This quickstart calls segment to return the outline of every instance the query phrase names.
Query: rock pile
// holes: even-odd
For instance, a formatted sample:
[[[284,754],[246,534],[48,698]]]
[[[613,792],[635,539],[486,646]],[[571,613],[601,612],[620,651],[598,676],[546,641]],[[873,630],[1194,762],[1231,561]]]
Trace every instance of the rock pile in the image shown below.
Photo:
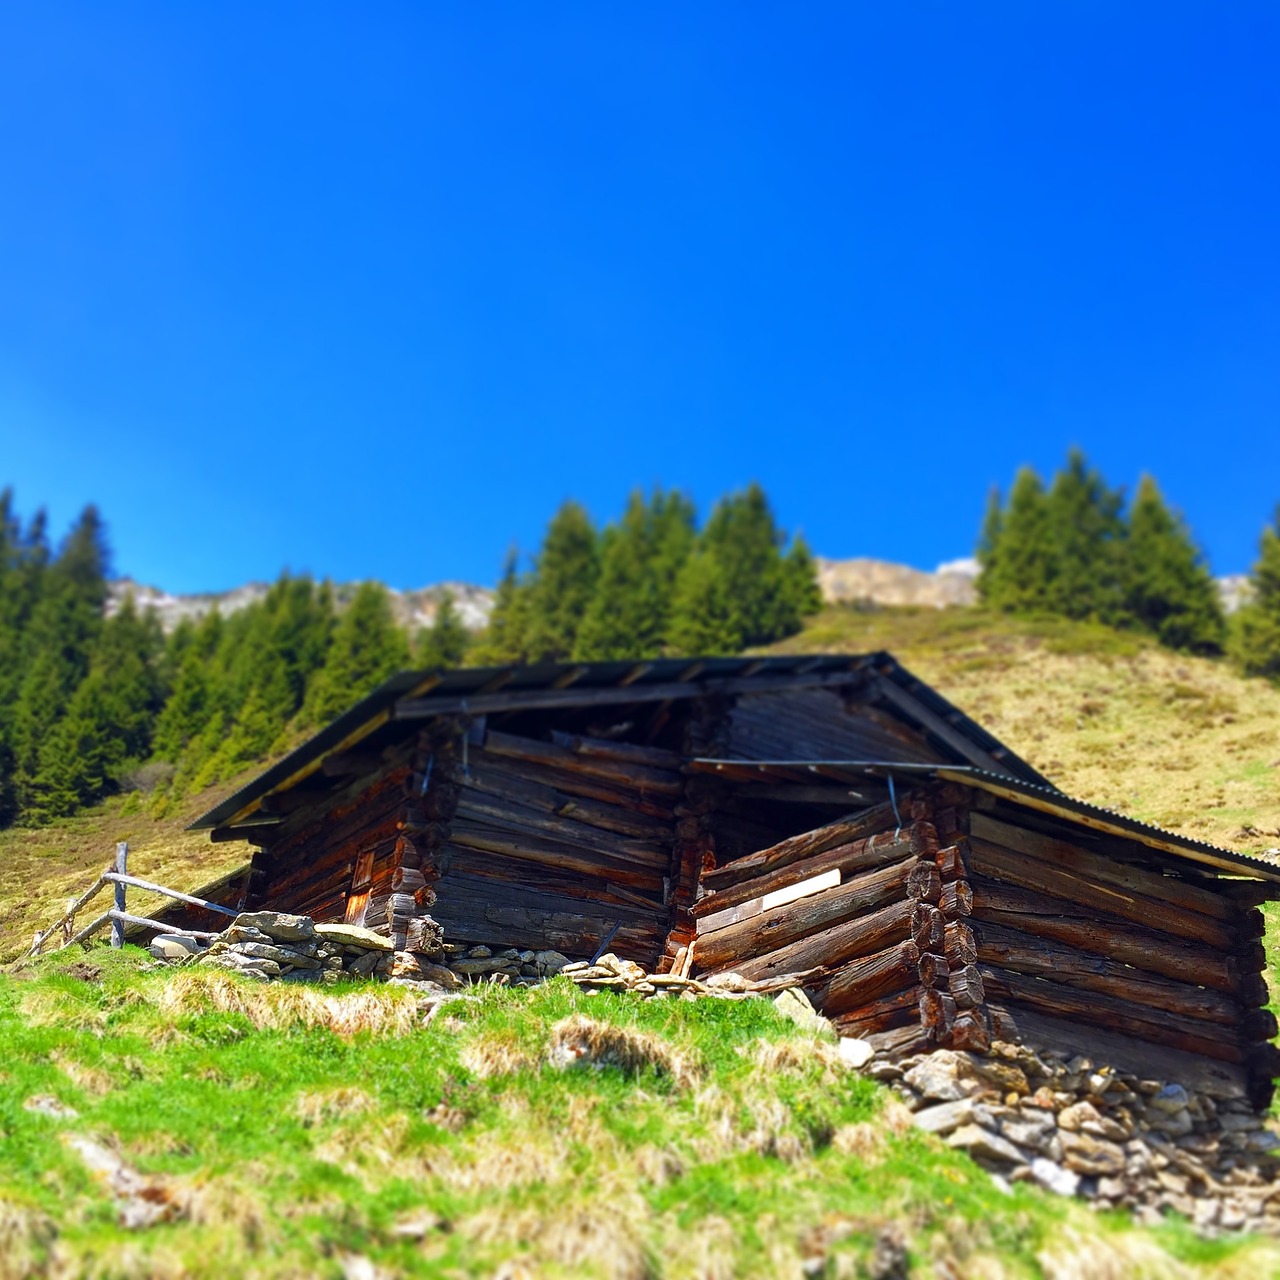
[[[1280,1232],[1280,1141],[1242,1095],[1226,1085],[1193,1093],[1181,1084],[1135,1076],[1083,1058],[1037,1053],[1025,1046],[997,1042],[985,1056],[947,1050],[894,1061],[876,1059],[867,1072],[900,1092],[913,1112],[916,1124],[969,1154],[1001,1179],[1033,1182],[1063,1195],[1080,1195],[1100,1207],[1132,1209],[1141,1221],[1156,1221],[1168,1209],[1187,1217],[1202,1231],[1243,1229]]]

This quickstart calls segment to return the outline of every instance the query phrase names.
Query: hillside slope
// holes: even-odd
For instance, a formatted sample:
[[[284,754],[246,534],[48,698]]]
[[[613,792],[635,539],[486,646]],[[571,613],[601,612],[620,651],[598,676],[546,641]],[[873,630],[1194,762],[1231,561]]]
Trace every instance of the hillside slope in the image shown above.
[[[1255,853],[1280,845],[1280,691],[1258,680],[1243,680],[1224,663],[1173,654],[1137,637],[1054,619],[1020,621],[970,608],[891,608],[872,610],[831,606],[775,652],[867,652],[885,648],[1073,795],[1197,837]],[[186,801],[178,814],[157,822],[115,800],[91,813],[36,830],[0,830],[0,958],[9,957],[108,861],[117,840],[129,840],[135,874],[193,889],[244,862],[252,850],[240,843],[210,845],[206,834],[184,832],[185,824],[251,775],[252,771]]]

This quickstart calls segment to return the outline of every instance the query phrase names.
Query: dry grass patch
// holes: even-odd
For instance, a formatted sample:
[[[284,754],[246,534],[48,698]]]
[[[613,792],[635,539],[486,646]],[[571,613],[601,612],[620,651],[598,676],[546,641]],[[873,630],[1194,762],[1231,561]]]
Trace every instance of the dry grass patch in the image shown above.
[[[702,1067],[692,1056],[676,1049],[654,1033],[641,1031],[631,1027],[617,1026],[576,1014],[557,1022],[552,1028],[547,1053],[549,1063],[558,1069],[616,1067],[629,1076],[649,1071],[668,1078],[681,1087],[691,1086],[702,1076]]]
[[[288,984],[260,984],[213,970],[187,968],[173,975],[153,994],[157,1009],[171,1017],[210,1012],[235,1013],[246,1017],[256,1029],[280,1030],[291,1027],[323,1028],[345,1037],[363,1033],[402,1037],[421,1024],[422,1016],[415,996],[406,989],[384,986],[332,994],[313,987]]]
[[[294,1113],[305,1126],[310,1128],[364,1114],[375,1108],[375,1100],[362,1089],[355,1087],[339,1087],[321,1091],[302,1091],[295,1100]]]

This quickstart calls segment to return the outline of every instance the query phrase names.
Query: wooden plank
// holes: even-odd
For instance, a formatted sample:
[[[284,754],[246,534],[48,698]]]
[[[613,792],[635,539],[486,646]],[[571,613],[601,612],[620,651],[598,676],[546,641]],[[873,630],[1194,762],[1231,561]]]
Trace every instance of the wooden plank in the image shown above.
[[[179,929],[162,922],[148,917],[139,916],[113,908],[108,914],[113,923],[113,927],[122,927],[127,924],[153,929],[164,934],[176,934],[204,940],[213,940],[221,935],[216,932]]]
[[[1086,1027],[1095,1026],[1114,1031],[1125,1032],[1154,1043],[1232,1063],[1243,1063],[1246,1054],[1235,1036],[1222,1029],[1166,1012],[1159,1012],[1134,1002],[1025,975],[987,964],[979,966],[984,989],[992,999],[1008,1001],[1027,1006],[1049,1015],[1081,1021]]]
[[[484,751],[487,755],[554,768],[568,775],[584,775],[606,781],[625,790],[674,796],[683,796],[684,781],[681,775],[672,771],[610,759],[580,755],[559,745],[490,730],[486,736]]]
[[[1097,954],[1101,954],[1141,970],[1230,993],[1236,991],[1243,969],[1229,953],[1172,938],[1155,930],[1096,912],[1066,899],[975,877],[970,881],[974,897],[974,923],[988,922]]]
[[[1060,868],[1124,890],[1131,890],[1153,899],[1168,902],[1177,907],[1202,913],[1220,921],[1233,921],[1239,913],[1240,907],[1222,895],[1179,878],[1145,867],[1122,862],[1085,850],[1074,844],[993,817],[975,809],[969,818],[972,836],[1016,853],[1048,862]]]
[[[718,892],[745,880],[754,879],[833,848],[891,828],[896,824],[891,806],[883,805],[858,815],[783,840],[767,848],[706,872],[703,877],[703,885]]]
[[[698,934],[709,933],[804,897],[836,887],[841,883],[841,871],[833,868],[773,892],[727,908],[723,910],[695,917]],[[706,900],[714,904],[714,899]]]
[[[877,672],[871,679],[874,693],[921,726],[970,763],[995,773],[1008,773],[1008,765],[980,746],[958,728],[945,720],[890,678]]]
[[[814,990],[814,1005],[826,1016],[855,1010],[886,994],[906,989],[918,982],[918,970],[921,954],[916,944],[908,939],[869,956],[857,958],[842,965]]]
[[[1048,977],[1071,986],[1127,999],[1151,1008],[1234,1028],[1243,1016],[1239,1002],[1225,993],[1148,973],[1101,954],[1086,952],[996,924],[979,924],[977,932],[977,952],[979,961],[1031,976]]]
[[[861,874],[838,887],[698,937],[699,960],[712,968],[765,953],[879,907],[897,898],[906,903],[907,879],[915,862],[908,860]]]
[[[1097,883],[1084,876],[1046,863],[1036,862],[983,840],[971,837],[969,863],[972,872],[1029,890],[1043,892],[1145,926],[1226,951],[1232,950],[1236,941],[1236,932],[1218,920],[1127,889]]]
[[[576,755],[639,765],[679,773],[683,764],[683,758],[680,754],[666,749],[627,742],[599,739],[580,734],[572,734],[552,729],[551,736],[552,742],[567,749]]]
[[[699,967],[704,972],[732,970],[751,980],[819,967],[831,968],[860,955],[869,955],[909,936],[913,904],[904,900],[833,926],[772,951],[716,967],[707,964],[699,953]]]

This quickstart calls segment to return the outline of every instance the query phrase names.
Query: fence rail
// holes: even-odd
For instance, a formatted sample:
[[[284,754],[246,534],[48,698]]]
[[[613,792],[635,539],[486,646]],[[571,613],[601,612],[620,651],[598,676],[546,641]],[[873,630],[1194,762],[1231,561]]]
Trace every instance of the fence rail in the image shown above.
[[[175,928],[149,917],[130,914],[127,909],[126,890],[129,886],[193,905],[224,916],[236,917],[236,910],[169,887],[129,875],[127,871],[128,842],[119,842],[116,847],[115,859],[81,895],[70,902],[61,916],[46,929],[35,934],[29,956],[39,955],[48,941],[61,930],[62,939],[59,949],[87,940],[109,924],[111,928],[111,946],[118,948],[124,945],[126,925],[137,925],[175,935],[206,941],[218,935],[207,931]],[[114,891],[114,905],[78,931],[74,928],[76,915],[96,896],[110,885]]]

